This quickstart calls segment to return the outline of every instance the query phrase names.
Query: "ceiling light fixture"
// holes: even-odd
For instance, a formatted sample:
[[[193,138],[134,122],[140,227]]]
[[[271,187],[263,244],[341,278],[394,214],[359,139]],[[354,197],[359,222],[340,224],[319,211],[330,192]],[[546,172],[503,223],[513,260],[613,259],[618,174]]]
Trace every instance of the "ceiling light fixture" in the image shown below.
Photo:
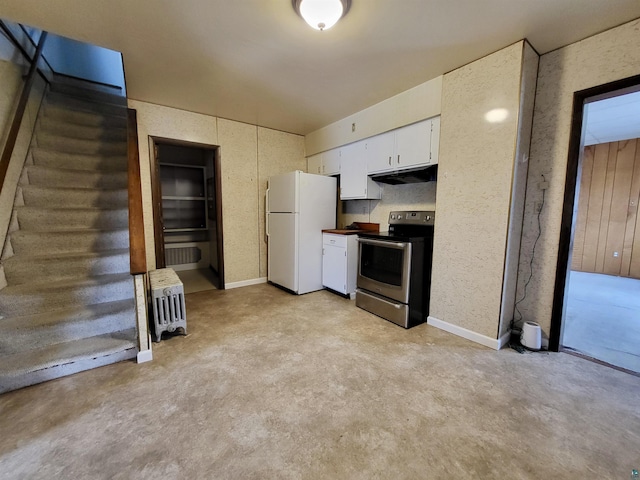
[[[330,28],[347,13],[351,5],[351,0],[292,0],[294,10],[313,28],[322,31]]]

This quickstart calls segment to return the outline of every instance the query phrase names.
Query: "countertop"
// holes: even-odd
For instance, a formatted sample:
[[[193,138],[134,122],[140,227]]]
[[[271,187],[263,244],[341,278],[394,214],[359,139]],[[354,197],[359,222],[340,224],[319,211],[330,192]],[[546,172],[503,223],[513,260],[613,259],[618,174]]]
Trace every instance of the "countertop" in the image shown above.
[[[361,232],[372,231],[379,231],[379,224],[377,223],[353,222],[355,223],[352,224],[361,228],[356,229],[326,229],[321,232],[326,233],[342,235],[353,235]]]
[[[321,233],[326,233],[342,235],[353,235],[358,233],[367,231],[368,230],[360,229],[326,229],[321,231],[323,232]]]

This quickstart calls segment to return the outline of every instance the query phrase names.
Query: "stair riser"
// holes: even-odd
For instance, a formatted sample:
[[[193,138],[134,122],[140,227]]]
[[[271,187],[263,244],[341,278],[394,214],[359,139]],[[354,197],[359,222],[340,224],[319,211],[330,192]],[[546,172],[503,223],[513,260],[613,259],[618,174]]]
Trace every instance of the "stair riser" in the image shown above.
[[[136,357],[138,350],[133,345],[131,348],[107,355],[102,356],[99,351],[90,357],[69,363],[34,371],[27,374],[16,376],[0,376],[0,394],[14,390],[76,373],[111,364],[131,359]]]
[[[32,149],[32,154],[34,165],[44,167],[70,169],[105,172],[123,172],[127,170],[127,160],[126,156],[100,156],[78,155],[68,154],[37,149]]]
[[[27,167],[27,174],[29,185],[37,185],[49,187],[70,188],[123,189],[127,187],[127,172],[92,172],[68,170],[46,169],[35,167]]]
[[[97,140],[87,140],[62,137],[39,131],[36,135],[36,145],[39,147],[60,152],[80,154],[99,155],[113,156],[118,155],[126,155],[127,151],[127,144],[123,141],[105,142]]]
[[[110,128],[83,126],[72,123],[62,122],[56,119],[44,119],[40,121],[38,129],[42,132],[52,135],[58,135],[64,137],[77,139],[92,140],[118,141],[125,142],[127,138],[127,133],[125,128]]]
[[[84,100],[88,100],[101,103],[112,104],[123,106],[127,105],[126,99],[123,95],[112,94],[101,91],[84,88],[80,88],[72,85],[61,83],[52,83],[50,89],[51,92],[59,93]]]
[[[90,101],[87,101],[55,92],[51,92],[47,95],[46,104],[49,105],[76,111],[125,117],[127,111],[126,106],[122,106],[109,104],[103,104]]]
[[[25,205],[36,207],[69,208],[78,207],[100,207],[113,208],[126,207],[128,203],[127,190],[123,189],[110,191],[88,190],[81,189],[75,190],[63,190],[52,188],[31,188],[28,186],[22,186],[22,194],[24,199]]]
[[[20,255],[13,257],[5,262],[5,275],[9,285],[19,285],[29,283],[36,279],[40,282],[52,282],[64,280],[79,279],[100,275],[126,273],[130,270],[130,260],[128,254],[115,255],[104,257],[95,257],[85,258],[79,257],[68,259],[64,258],[58,261],[38,262],[21,261]]]
[[[46,290],[38,293],[5,294],[0,297],[0,305],[7,316],[21,316],[35,314],[76,305],[89,305],[128,299],[133,297],[133,284],[131,279],[104,284],[81,286],[75,288]]]
[[[83,211],[71,210],[67,211],[61,210],[49,210],[41,209],[35,210],[20,208],[17,212],[18,222],[21,230],[54,230],[62,227],[67,228],[117,229],[123,229],[128,227],[128,212],[126,209],[116,210],[99,210]]]
[[[31,349],[82,339],[128,329],[134,324],[136,311],[132,308],[127,311],[69,322],[61,324],[47,325],[31,329],[5,330],[0,340],[0,350],[5,355],[17,353],[23,350],[26,344]]]
[[[78,252],[90,252],[111,250],[128,248],[128,231],[116,231],[114,232],[105,232],[97,233],[93,232],[55,233],[40,233],[18,232],[12,233],[10,239],[13,250],[16,255],[28,254],[31,252],[41,252],[45,251],[51,254]]]
[[[43,106],[42,112],[43,118],[55,120],[73,124],[96,127],[111,127],[126,128],[126,119],[120,115],[116,116],[97,113],[85,112],[69,110],[57,105],[48,104]]]

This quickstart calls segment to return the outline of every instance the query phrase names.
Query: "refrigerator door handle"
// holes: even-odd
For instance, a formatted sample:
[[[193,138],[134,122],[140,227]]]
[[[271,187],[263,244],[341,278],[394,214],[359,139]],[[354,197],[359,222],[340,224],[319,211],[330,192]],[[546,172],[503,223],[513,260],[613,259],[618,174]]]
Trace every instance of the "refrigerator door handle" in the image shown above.
[[[266,221],[265,230],[265,235],[264,239],[265,243],[268,243],[269,231],[269,188],[266,189],[265,198],[265,223]]]

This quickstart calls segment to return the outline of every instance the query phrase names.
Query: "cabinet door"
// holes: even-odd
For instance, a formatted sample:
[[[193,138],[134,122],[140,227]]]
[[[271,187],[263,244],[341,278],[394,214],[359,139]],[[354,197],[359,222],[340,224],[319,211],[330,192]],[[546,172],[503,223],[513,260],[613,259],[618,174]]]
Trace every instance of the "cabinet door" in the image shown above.
[[[341,293],[346,293],[346,277],[347,273],[346,248],[329,245],[323,245],[323,285]]]
[[[322,164],[322,173],[325,175],[336,175],[340,174],[341,156],[341,148],[336,148],[323,153]]]
[[[341,184],[340,195],[341,199],[360,199],[367,198],[367,172],[364,154],[365,142],[361,141],[342,147],[341,152],[341,165],[340,186]]]
[[[430,164],[431,120],[425,120],[396,130],[396,153],[395,162],[397,168],[406,168],[414,166]]]
[[[311,156],[307,158],[307,163],[308,165],[307,172],[313,174],[322,174],[322,154],[317,154]]]
[[[367,139],[365,142],[365,153],[368,173],[377,173],[392,170],[396,168],[394,161],[394,150],[395,132],[387,132]]]

